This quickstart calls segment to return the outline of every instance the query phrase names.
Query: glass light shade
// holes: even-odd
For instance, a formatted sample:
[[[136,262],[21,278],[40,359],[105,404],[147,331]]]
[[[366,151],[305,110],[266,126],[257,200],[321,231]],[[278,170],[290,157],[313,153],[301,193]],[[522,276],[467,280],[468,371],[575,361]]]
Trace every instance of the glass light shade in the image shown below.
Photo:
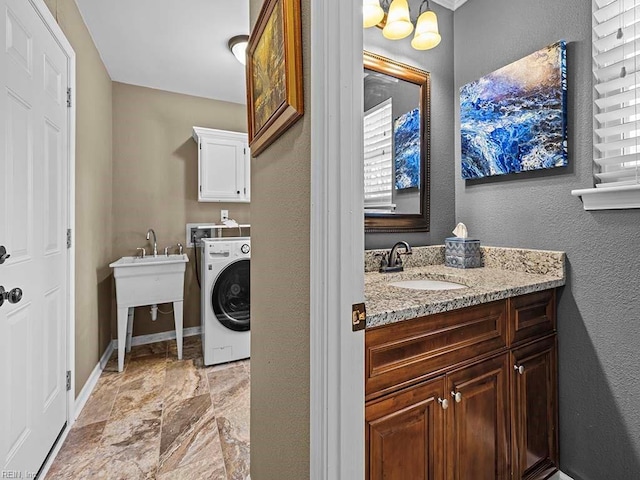
[[[412,47],[417,50],[427,50],[435,47],[441,42],[441,35],[439,35],[437,17],[435,12],[428,10],[420,15],[416,25],[415,35],[411,42]]]
[[[386,25],[383,29],[383,36],[388,39],[397,40],[407,37],[413,30],[413,25],[411,22],[407,0],[393,0],[389,8]]]
[[[363,27],[368,28],[373,27],[380,23],[384,17],[384,11],[380,5],[379,0],[364,0],[363,5]]]
[[[228,43],[228,46],[232,53],[241,64],[246,65],[246,51],[249,39],[248,35],[238,35],[231,38]]]

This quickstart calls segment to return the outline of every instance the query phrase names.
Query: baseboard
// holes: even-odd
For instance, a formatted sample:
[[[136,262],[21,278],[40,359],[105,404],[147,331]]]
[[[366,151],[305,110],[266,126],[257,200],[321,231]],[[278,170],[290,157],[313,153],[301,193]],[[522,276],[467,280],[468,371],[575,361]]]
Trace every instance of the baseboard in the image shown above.
[[[96,386],[102,372],[110,358],[114,350],[113,342],[111,342],[106,349],[79,393],[74,403],[74,420],[78,418],[81,412]]]
[[[132,337],[132,346],[144,345],[164,341],[176,339],[175,329],[170,331],[162,332],[154,334],[136,336]],[[191,336],[200,335],[201,333],[201,326],[195,327],[183,328],[183,338]],[[114,349],[117,349],[119,340],[115,339],[112,342]]]
[[[573,480],[572,477],[571,477],[566,474],[562,472],[557,472],[556,474],[549,478],[551,479],[548,480]]]

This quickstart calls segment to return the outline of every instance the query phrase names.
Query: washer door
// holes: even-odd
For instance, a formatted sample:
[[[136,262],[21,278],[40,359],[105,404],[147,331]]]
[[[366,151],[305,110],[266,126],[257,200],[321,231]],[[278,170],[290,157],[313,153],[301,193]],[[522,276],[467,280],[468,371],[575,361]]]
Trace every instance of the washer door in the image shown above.
[[[243,259],[230,264],[223,269],[215,280],[211,297],[211,304],[215,315],[222,325],[231,330],[236,331],[246,331],[250,330],[250,259]]]

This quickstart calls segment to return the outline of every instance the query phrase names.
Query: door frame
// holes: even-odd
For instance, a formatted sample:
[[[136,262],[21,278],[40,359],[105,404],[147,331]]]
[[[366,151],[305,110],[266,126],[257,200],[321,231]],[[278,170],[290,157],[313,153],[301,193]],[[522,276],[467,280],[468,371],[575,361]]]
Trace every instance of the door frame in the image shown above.
[[[71,106],[67,110],[68,135],[67,142],[67,191],[66,200],[68,227],[71,231],[71,247],[66,249],[67,255],[67,271],[66,326],[67,337],[66,346],[66,370],[71,372],[70,389],[67,393],[67,424],[63,434],[58,440],[58,446],[75,419],[75,271],[75,178],[76,100],[75,96],[76,88],[76,57],[73,49],[53,15],[43,0],[28,0],[31,4],[66,55],[68,60],[68,86],[71,90]]]
[[[311,113],[310,317],[310,476],[312,480],[351,480],[364,479],[365,452],[364,447],[364,331],[353,332],[351,325],[351,304],[364,302],[364,206],[362,122],[363,116],[362,55],[363,38],[360,2],[335,0],[311,0]]]

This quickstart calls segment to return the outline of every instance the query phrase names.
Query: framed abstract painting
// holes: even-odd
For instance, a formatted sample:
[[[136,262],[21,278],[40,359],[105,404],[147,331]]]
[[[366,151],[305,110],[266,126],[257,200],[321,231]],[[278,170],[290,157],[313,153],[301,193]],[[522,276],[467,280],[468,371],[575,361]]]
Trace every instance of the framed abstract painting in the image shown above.
[[[559,41],[462,87],[460,91],[461,159],[462,164],[461,173],[463,179],[472,179],[566,166],[568,162],[567,155],[567,90],[566,67],[566,42]]]
[[[395,177],[396,189],[400,190],[420,187],[421,160],[421,145],[420,112],[418,107],[398,117],[394,122],[394,143]]]

